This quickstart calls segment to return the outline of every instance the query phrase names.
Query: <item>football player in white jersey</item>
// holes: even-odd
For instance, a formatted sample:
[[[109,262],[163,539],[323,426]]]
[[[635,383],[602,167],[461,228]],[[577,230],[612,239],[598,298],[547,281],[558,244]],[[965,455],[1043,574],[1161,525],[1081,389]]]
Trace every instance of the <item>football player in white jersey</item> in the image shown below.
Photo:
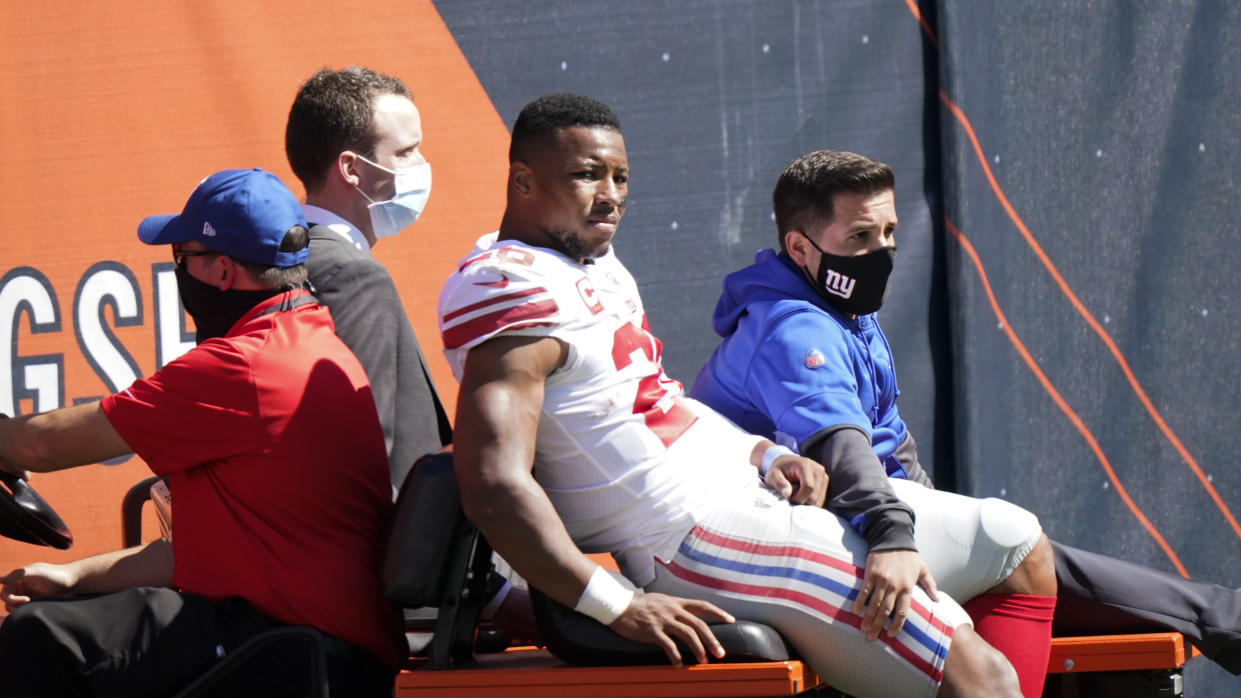
[[[841,691],[868,696],[1019,696],[1017,678],[1008,662],[974,633],[961,606],[939,593],[925,571],[912,589],[864,590],[866,545],[847,523],[821,508],[827,483],[822,466],[742,430],[688,397],[660,367],[660,343],[649,331],[635,283],[611,248],[628,193],[628,164],[619,123],[611,109],[591,98],[560,94],[539,98],[524,107],[513,128],[506,208],[499,232],[482,237],[443,287],[438,310],[446,354],[460,383],[454,456],[466,513],[517,572],[551,597],[593,617],[627,637],[659,645],[675,664],[682,660],[673,640],[683,641],[699,663],[723,651],[702,618],[755,620],[776,626],[817,673]],[[613,552],[638,593],[616,581],[581,552]]]

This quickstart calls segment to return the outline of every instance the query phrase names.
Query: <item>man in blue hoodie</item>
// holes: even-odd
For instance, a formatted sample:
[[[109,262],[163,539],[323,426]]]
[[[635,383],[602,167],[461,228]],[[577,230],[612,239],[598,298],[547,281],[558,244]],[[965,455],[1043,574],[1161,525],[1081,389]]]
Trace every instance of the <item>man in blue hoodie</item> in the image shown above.
[[[726,338],[699,375],[692,393],[752,433],[764,435],[826,465],[829,475],[828,505],[864,536],[874,558],[866,567],[888,564],[901,576],[899,565],[927,564],[937,584],[972,614],[977,632],[1012,661],[1027,696],[1040,696],[1048,657],[1056,589],[1050,547],[1033,514],[996,499],[981,500],[935,491],[917,461],[914,444],[895,408],[896,386],[889,347],[873,315],[886,295],[896,249],[893,236],[897,225],[891,169],[851,152],[819,151],[799,158],[784,171],[773,195],[782,251],[763,250],[753,265],[728,276],[714,318],[715,329]],[[920,555],[897,555],[915,549]]]
[[[895,252],[894,177],[887,166],[853,153],[825,150],[798,157],[783,173],[772,195],[781,251],[761,250],[754,264],[728,276],[712,322],[723,340],[699,375],[690,393],[753,433],[765,435],[825,464],[830,474],[828,501],[835,511],[845,513],[875,549],[907,545],[914,525],[901,501],[911,494],[910,482],[933,487],[918,460],[916,446],[896,407],[897,389],[891,351],[874,314],[886,298]],[[1241,597],[1233,590],[1189,580],[1059,544],[1052,544],[1058,584],[1057,627],[1097,633],[1171,629],[1187,634],[1204,653],[1234,673],[1241,671]],[[1010,616],[1049,620],[1050,607],[1035,597],[1048,592],[1033,590],[1030,598],[979,596],[965,606],[980,621],[979,633],[1003,650],[987,626],[1008,626]],[[992,499],[979,501],[980,532],[1022,511]],[[939,537],[920,513],[916,545],[935,572],[937,551],[925,548]],[[953,586],[937,578],[940,588],[953,593]],[[1027,673],[1017,666],[1026,689]],[[1082,625],[1083,617],[1100,625]]]

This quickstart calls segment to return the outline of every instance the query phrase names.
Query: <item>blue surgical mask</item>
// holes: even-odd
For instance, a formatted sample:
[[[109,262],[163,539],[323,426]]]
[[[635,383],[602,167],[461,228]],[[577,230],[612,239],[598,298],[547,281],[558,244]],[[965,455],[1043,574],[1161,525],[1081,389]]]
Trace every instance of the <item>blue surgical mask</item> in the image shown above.
[[[370,214],[375,240],[395,235],[418,219],[429,197],[431,186],[431,169],[429,163],[425,162],[413,166],[399,168],[392,170],[358,155],[359,159],[394,176],[395,192],[391,199],[384,201],[375,201],[359,188],[357,189],[370,203],[368,207]]]

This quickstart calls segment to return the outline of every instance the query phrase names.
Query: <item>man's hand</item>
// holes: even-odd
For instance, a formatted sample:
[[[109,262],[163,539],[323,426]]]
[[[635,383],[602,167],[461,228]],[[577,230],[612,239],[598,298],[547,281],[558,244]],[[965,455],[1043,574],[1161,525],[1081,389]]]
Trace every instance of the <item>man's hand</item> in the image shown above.
[[[887,630],[889,637],[897,635],[904,624],[909,611],[915,584],[922,587],[932,600],[938,600],[936,585],[925,563],[915,550],[891,550],[870,553],[867,558],[862,587],[854,601],[852,612],[857,615],[864,614],[861,629],[870,641],[876,639],[888,618],[893,618]]]
[[[674,640],[679,640],[689,647],[698,663],[706,663],[708,650],[716,659],[724,657],[724,650],[701,616],[711,617],[729,623],[736,621],[732,616],[708,602],[679,598],[657,593],[637,593],[628,607],[610,626],[617,633],[630,639],[659,646],[665,653],[673,665],[681,666],[682,658]]]
[[[829,478],[824,467],[812,459],[797,455],[783,455],[773,461],[764,481],[766,485],[782,497],[795,504],[806,504],[822,507],[826,499]]]
[[[6,611],[11,612],[18,607],[30,601],[46,597],[68,595],[76,581],[70,569],[66,566],[47,563],[34,563],[25,567],[14,570],[0,579],[0,601],[3,601]]]

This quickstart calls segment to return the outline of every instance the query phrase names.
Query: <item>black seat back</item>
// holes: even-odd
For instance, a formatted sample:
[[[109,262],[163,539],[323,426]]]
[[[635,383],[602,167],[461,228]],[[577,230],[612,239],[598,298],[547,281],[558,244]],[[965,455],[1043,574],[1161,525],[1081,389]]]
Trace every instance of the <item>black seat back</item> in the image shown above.
[[[397,498],[391,532],[386,546],[382,577],[386,598],[393,603],[406,608],[434,607],[438,609],[435,630],[428,652],[432,668],[458,667],[472,663],[474,634],[485,599],[487,575],[491,562],[491,549],[477,529],[464,515],[449,449],[421,457],[409,472]]]

